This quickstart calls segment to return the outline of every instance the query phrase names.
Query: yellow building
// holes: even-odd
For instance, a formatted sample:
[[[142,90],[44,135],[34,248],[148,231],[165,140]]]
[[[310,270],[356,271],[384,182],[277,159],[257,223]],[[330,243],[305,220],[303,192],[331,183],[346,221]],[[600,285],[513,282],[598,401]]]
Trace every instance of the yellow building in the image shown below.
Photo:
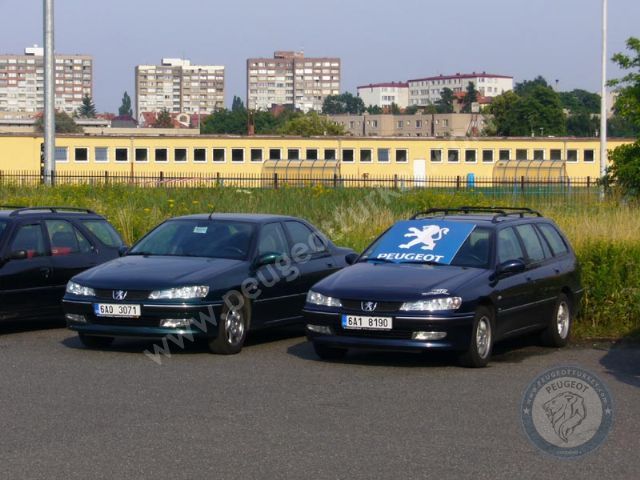
[[[100,172],[138,174],[156,174],[160,172],[168,176],[178,174],[259,175],[264,173],[271,160],[290,160],[293,166],[300,160],[335,160],[335,168],[342,176],[424,178],[465,176],[472,174],[477,177],[488,178],[493,177],[495,165],[502,160],[560,160],[566,167],[566,175],[571,178],[599,178],[600,164],[599,140],[594,138],[432,138],[384,137],[366,138],[344,137],[313,137],[255,136],[251,137],[195,135],[189,136],[157,135],[82,134],[78,135],[58,135],[56,142],[56,168],[58,172]],[[39,172],[42,137],[31,134],[0,134],[0,173],[22,171]],[[609,149],[634,141],[630,139],[611,139]]]

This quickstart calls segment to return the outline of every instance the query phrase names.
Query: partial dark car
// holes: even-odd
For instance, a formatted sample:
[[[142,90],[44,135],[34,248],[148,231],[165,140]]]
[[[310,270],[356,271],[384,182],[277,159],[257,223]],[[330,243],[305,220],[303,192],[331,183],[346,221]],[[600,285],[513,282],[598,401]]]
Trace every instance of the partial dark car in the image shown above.
[[[561,348],[567,343],[582,294],[578,262],[568,240],[553,221],[530,209],[488,208],[465,207],[460,209],[432,209],[395,224],[376,239],[354,264],[314,285],[308,295],[305,310],[307,335],[320,359],[335,359],[343,357],[349,348],[385,349],[418,351],[439,350],[459,351],[462,365],[480,368],[488,363],[495,341],[540,330],[544,344]]]
[[[303,219],[287,216],[235,214],[202,214],[173,218],[159,225],[140,240],[123,257],[85,272],[73,278],[67,287],[64,303],[68,327],[78,332],[80,339],[86,347],[100,347],[108,345],[117,337],[138,337],[156,339],[171,335],[206,339],[213,353],[232,354],[240,351],[249,330],[295,323],[302,325],[302,309],[309,288],[321,279],[354,261],[358,255],[350,249],[337,247],[312,225]]]
[[[118,257],[123,246],[123,242],[119,234],[105,218],[90,210],[64,207],[33,207],[29,208],[0,206],[0,320],[23,319],[63,319],[61,302],[68,280],[82,271]]]

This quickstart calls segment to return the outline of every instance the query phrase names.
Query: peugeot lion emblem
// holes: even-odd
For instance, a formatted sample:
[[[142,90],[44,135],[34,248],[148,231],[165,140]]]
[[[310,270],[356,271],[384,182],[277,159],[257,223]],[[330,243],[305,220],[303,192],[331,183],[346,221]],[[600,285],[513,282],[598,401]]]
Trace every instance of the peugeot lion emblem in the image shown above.
[[[368,301],[366,302],[361,302],[361,309],[366,312],[371,312],[375,311],[377,307],[377,303],[375,302]]]
[[[120,301],[125,300],[126,297],[128,292],[127,291],[119,290],[114,290],[112,294],[114,300],[118,300]]]

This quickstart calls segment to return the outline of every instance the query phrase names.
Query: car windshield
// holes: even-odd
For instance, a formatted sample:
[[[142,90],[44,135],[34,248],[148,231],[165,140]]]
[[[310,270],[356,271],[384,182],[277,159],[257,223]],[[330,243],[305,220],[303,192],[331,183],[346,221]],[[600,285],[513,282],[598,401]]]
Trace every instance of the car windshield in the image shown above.
[[[483,268],[488,267],[490,254],[490,230],[469,222],[457,222],[429,219],[400,221],[378,238],[362,255],[361,261],[392,263],[402,264],[411,263],[441,265],[450,265]]]
[[[253,224],[242,222],[210,220],[170,220],[157,227],[130,249],[127,255],[162,255],[240,259],[246,259],[254,234],[255,228]]]

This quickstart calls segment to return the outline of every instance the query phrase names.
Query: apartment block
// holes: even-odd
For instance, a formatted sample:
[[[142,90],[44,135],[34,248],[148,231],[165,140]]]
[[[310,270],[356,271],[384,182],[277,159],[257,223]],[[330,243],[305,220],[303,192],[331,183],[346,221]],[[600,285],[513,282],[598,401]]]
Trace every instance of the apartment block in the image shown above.
[[[312,110],[320,111],[325,98],[330,95],[338,95],[340,91],[341,63],[340,58],[322,57],[317,58],[305,57],[303,52],[283,51],[275,51],[273,58],[251,58],[247,60],[247,108],[258,110],[268,110],[277,105],[290,105],[305,112]]]
[[[409,105],[426,106],[436,103],[441,97],[441,91],[445,88],[449,88],[455,93],[465,92],[469,83],[473,83],[479,94],[485,97],[494,97],[513,89],[514,84],[513,77],[509,76],[474,72],[469,74],[456,73],[455,75],[444,75],[408,80],[409,92]]]
[[[209,113],[224,107],[224,97],[225,67],[212,65],[192,65],[188,59],[163,58],[160,65],[140,65],[135,67],[136,95],[136,113],[139,119],[146,112],[159,112],[165,109],[173,113]]]
[[[24,55],[12,54],[6,54],[0,55],[0,112],[21,113],[35,114],[44,110],[44,48],[33,46],[25,49]],[[55,109],[70,114],[74,113],[80,106],[85,95],[93,96],[93,61],[91,56],[85,55],[66,55],[60,54],[55,56]]]
[[[479,136],[486,127],[487,116],[480,114],[447,113],[443,114],[426,114],[418,113],[413,115],[369,114],[359,115],[328,115],[330,120],[344,127],[348,135],[359,137],[452,137]]]
[[[394,104],[401,108],[406,108],[409,103],[409,91],[408,84],[404,82],[388,82],[384,83],[379,83],[360,86],[357,87],[357,94],[363,101],[366,107],[373,106],[377,106],[382,108],[389,107]]]

